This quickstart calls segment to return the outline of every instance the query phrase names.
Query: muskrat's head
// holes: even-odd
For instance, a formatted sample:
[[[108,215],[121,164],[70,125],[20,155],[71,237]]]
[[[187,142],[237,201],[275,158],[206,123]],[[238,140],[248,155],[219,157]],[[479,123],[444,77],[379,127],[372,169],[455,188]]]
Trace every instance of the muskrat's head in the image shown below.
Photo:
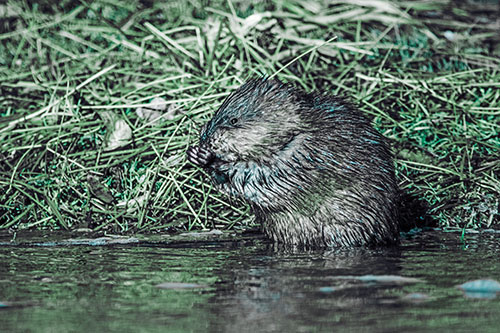
[[[267,79],[252,79],[244,84],[227,98],[211,120],[202,128],[200,135],[200,145],[210,150],[219,160],[227,162],[244,161],[256,161],[268,158],[284,147],[295,135],[301,131],[301,124],[299,113],[301,106],[295,89],[277,80]]]

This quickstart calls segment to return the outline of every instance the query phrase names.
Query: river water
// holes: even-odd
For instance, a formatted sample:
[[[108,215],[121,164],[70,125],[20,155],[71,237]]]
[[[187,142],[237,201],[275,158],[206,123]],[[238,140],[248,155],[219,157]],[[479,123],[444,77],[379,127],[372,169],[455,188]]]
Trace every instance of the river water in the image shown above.
[[[127,244],[103,245],[99,243],[58,243],[46,238],[33,240],[28,239],[10,241],[5,233],[0,244],[0,331],[8,332],[317,332],[345,331],[350,332],[498,332],[500,328],[500,297],[495,282],[500,280],[500,234],[492,232],[466,234],[462,241],[459,233],[431,230],[406,237],[400,246],[389,248],[296,252],[277,250],[260,237],[235,237],[221,240],[216,237],[201,241],[195,239],[182,242],[134,240]],[[476,292],[456,287],[475,280]]]

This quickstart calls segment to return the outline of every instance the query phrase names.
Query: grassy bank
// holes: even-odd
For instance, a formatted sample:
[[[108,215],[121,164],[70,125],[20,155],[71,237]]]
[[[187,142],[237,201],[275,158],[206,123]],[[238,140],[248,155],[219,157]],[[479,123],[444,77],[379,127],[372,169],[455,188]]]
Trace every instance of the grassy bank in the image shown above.
[[[319,1],[203,1],[129,2],[101,1],[75,3],[64,0],[55,5],[48,1],[30,5],[15,1],[0,6],[0,69],[0,228],[89,228],[114,232],[243,227],[253,223],[246,207],[216,193],[202,173],[185,160],[185,149],[197,141],[197,132],[230,92],[250,76],[271,75],[289,63],[276,77],[309,90],[318,89],[348,97],[373,119],[375,126],[393,142],[401,187],[427,204],[429,213],[440,226],[489,227],[499,226],[500,170],[500,48],[498,2],[450,1],[334,1],[328,6]],[[318,47],[294,62],[288,63],[313,48]]]

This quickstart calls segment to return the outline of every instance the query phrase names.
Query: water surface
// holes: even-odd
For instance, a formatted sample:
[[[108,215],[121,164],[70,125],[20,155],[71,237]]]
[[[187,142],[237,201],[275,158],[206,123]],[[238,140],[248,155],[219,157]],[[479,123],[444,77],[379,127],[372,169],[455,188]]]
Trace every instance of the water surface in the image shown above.
[[[467,234],[465,242],[460,242],[460,234],[429,231],[404,240],[399,247],[389,248],[299,252],[295,253],[277,251],[260,238],[246,240],[189,242],[170,244],[162,242],[145,242],[108,246],[39,246],[50,243],[31,242],[11,244],[2,241],[0,248],[0,330],[8,332],[198,332],[215,331],[238,332],[282,331],[293,332],[325,331],[380,332],[468,331],[497,332],[500,325],[500,295],[494,291],[466,292],[456,287],[468,281],[480,279],[500,280],[500,235],[495,233]]]

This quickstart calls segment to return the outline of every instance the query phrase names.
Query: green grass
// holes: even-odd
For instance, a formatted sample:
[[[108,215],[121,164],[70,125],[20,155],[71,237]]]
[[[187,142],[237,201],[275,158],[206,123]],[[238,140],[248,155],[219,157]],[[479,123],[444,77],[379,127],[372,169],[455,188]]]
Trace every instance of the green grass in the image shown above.
[[[15,1],[0,5],[0,90],[0,228],[88,228],[112,232],[158,231],[199,228],[241,228],[253,224],[248,208],[217,193],[200,170],[186,162],[185,149],[197,141],[197,133],[228,94],[250,76],[271,75],[309,90],[322,90],[352,99],[373,120],[376,127],[393,142],[401,188],[429,205],[429,213],[440,226],[465,227],[498,227],[500,188],[500,51],[495,1],[458,6],[450,1],[334,1],[328,8],[320,1],[234,1],[161,1],[148,8],[139,1],[120,2],[108,0],[76,3],[64,0],[55,5],[48,1],[30,5]],[[163,110],[153,110],[152,100],[163,102]]]

